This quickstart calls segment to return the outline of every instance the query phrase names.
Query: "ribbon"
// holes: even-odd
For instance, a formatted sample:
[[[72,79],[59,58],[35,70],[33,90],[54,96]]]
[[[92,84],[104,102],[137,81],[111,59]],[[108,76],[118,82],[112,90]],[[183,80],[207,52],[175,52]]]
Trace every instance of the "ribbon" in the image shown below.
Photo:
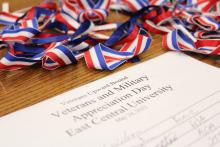
[[[88,21],[89,20],[95,22],[104,22],[106,19],[108,15],[108,11],[110,4],[110,0],[97,0],[96,2],[92,0],[62,0],[62,11],[71,16],[76,20],[80,22]]]
[[[103,44],[99,44],[85,52],[85,58],[87,65],[89,68],[100,69],[109,70],[113,70],[119,66],[120,65],[137,56],[144,52],[150,47],[151,43],[151,37],[144,28],[140,28],[131,21],[128,21],[116,30],[109,39],[106,42],[104,46]],[[110,46],[114,44],[123,44],[123,45],[119,51],[114,50],[114,49],[107,47],[106,44]],[[118,41],[119,36],[125,36],[119,39]],[[127,32],[125,35],[124,32]],[[128,34],[130,31],[129,35]]]
[[[130,7],[129,11],[125,9],[123,10],[130,12],[130,10],[136,13],[134,13],[133,19],[138,23],[137,19],[141,18],[143,22],[142,24],[145,29],[152,33],[164,35],[163,42],[164,48],[169,50],[182,51],[188,51],[203,54],[219,55],[219,48],[220,44],[219,40],[220,32],[220,14],[218,13],[219,9],[219,2],[215,0],[211,1],[204,0],[190,1],[182,1],[180,0],[172,2],[160,1],[159,5],[152,5],[152,3],[157,1],[146,1],[146,5],[149,4],[147,7],[139,5],[141,7],[137,7],[138,0],[129,2],[120,0],[126,4]],[[132,9],[131,3],[139,9]]]
[[[17,70],[34,64],[41,63],[44,69],[53,70],[66,65],[77,63],[77,60],[84,59],[89,68],[104,70],[113,70],[128,61],[135,61],[139,55],[147,50],[150,46],[152,40],[149,32],[163,35],[163,45],[167,50],[197,52],[201,54],[220,55],[220,43],[219,39],[220,35],[220,14],[219,16],[220,5],[219,1],[215,0],[207,1],[209,0],[178,0],[174,1],[160,0],[136,0],[132,1],[126,0],[99,0],[95,1],[91,0],[60,0],[60,10],[53,1],[47,1],[35,7],[30,8],[27,12],[19,16],[15,13],[0,12],[0,23],[7,25],[0,33],[0,46],[8,47],[8,52],[0,61],[0,69],[9,70]],[[105,23],[110,8],[112,9],[123,10],[133,14],[130,20],[122,24],[111,24]],[[98,33],[100,30],[116,29],[110,37]],[[48,29],[53,31],[53,33],[48,33]],[[119,50],[113,49],[118,46]]]
[[[100,0],[95,3],[91,1],[87,1],[87,3],[79,1],[62,1],[62,11],[58,10],[56,5],[50,1],[48,3],[44,3],[36,7],[30,8],[30,10],[22,16],[17,18],[5,28],[3,30],[0,35],[0,39],[9,49],[5,56],[0,61],[0,69],[9,70],[15,70],[30,66],[40,62],[42,63],[42,67],[46,69],[51,70],[67,65],[75,63],[84,57],[89,68],[92,68],[104,70],[112,70],[116,68],[120,65],[146,51],[149,47],[151,42],[151,38],[144,28],[138,26],[131,21],[129,21],[122,25],[120,24],[106,24],[97,26],[93,23],[99,23],[104,21],[107,15],[104,17],[90,17],[95,15],[93,14],[89,16],[90,11],[99,12],[94,9],[102,9],[106,11],[109,6],[109,2]],[[107,41],[106,41],[98,37],[102,34],[95,33],[92,31],[99,31],[105,29],[111,29],[113,28],[117,28],[115,32],[111,35]],[[76,19],[75,15],[70,13],[70,11],[64,11],[65,7],[71,3],[72,8],[74,5],[75,12],[79,12]],[[114,45],[121,45],[125,44],[119,51],[109,48]],[[44,32],[48,29],[53,29],[61,32],[57,34]],[[118,34],[120,35],[120,39],[116,39]],[[89,8],[84,7],[89,4]],[[104,44],[100,43],[101,40]],[[98,62],[95,62],[98,58]],[[89,66],[93,64],[95,66]],[[99,64],[103,66],[97,66]],[[83,15],[89,15],[87,16],[82,16]]]

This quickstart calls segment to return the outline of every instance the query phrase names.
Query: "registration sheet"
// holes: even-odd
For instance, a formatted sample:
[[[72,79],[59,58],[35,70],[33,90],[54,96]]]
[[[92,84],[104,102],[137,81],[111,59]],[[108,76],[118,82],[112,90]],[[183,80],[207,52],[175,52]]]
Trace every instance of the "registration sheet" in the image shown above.
[[[0,147],[220,147],[220,69],[211,66],[196,60],[184,54],[173,52],[169,52],[151,60],[136,65],[91,83],[62,94],[35,105],[7,115],[0,118]]]

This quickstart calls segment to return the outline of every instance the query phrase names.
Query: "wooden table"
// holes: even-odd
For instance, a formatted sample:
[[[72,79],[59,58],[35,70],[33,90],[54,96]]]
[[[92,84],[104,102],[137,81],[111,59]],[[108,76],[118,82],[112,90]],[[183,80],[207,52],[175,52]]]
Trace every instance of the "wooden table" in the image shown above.
[[[15,111],[35,104],[59,94],[83,85],[96,80],[134,65],[141,63],[141,62],[133,64],[131,63],[127,63],[124,65],[113,71],[100,71],[88,69],[84,61],[82,59],[78,64],[66,66],[53,71],[49,71],[42,69],[40,65],[35,65],[31,67],[24,69],[16,71],[11,72],[7,71],[0,71],[0,116],[2,116]],[[140,56],[142,62],[150,59],[160,55],[167,51],[162,47],[162,37],[159,35],[153,35],[153,43],[149,50]],[[17,0],[15,1],[10,1],[11,11],[18,10],[30,6],[38,4],[41,0]],[[190,55],[198,59],[207,63],[215,66],[220,67],[219,57],[215,56],[199,55],[190,53]],[[128,20],[128,16],[120,14],[112,11],[107,21],[115,22],[124,21]],[[0,54],[1,58],[4,55],[5,51],[1,49]],[[0,5],[3,1],[1,0]],[[82,90],[78,92],[83,92]]]

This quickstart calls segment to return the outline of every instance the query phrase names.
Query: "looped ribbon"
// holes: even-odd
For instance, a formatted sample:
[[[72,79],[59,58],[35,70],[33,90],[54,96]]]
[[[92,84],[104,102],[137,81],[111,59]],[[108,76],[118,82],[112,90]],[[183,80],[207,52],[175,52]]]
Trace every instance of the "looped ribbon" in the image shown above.
[[[102,0],[95,1],[89,0],[61,0],[62,6],[60,11],[54,2],[48,1],[36,7],[31,8],[30,10],[21,16],[5,12],[0,12],[0,23],[8,25],[0,32],[0,43],[8,47],[8,51],[4,57],[0,60],[0,69],[9,70],[15,70],[36,64],[41,62],[43,69],[53,70],[63,66],[75,63],[80,59],[84,58],[88,67],[91,68],[105,70],[112,70],[118,67],[122,64],[128,61],[132,61],[136,57],[148,49],[152,41],[148,31],[157,34],[163,34],[163,44],[166,49],[178,51],[189,51],[203,54],[220,55],[220,23],[220,5],[218,0],[197,0],[193,1],[187,0],[181,0],[169,2],[165,0],[136,0],[132,1],[124,0],[119,0],[111,1],[111,9],[115,4],[116,7],[129,12],[135,12],[131,19],[119,26],[114,26],[117,28],[109,38],[96,32],[105,28],[109,28],[109,24],[96,27],[96,24],[104,22],[108,14],[108,9],[110,4],[110,0],[106,1]],[[60,33],[47,33],[46,29],[54,29]],[[119,51],[113,48],[120,46]],[[141,18],[142,22],[139,21]]]
[[[70,64],[75,63],[80,59],[84,57],[88,67],[93,69],[108,70],[113,70],[122,64],[146,51],[150,46],[151,42],[151,38],[145,29],[141,28],[134,24],[130,20],[117,29],[104,44],[99,43],[92,47],[85,43],[88,42],[88,38],[84,37],[84,39],[80,38],[81,39],[74,40],[70,43],[74,44],[75,49],[67,46],[68,45],[55,45],[51,51],[48,51],[44,57],[42,63],[43,67],[49,70],[55,69],[62,66]],[[119,45],[123,45],[120,50],[116,50],[109,47],[116,44]],[[123,36],[119,41],[117,38],[118,35]],[[86,49],[88,51],[81,52]],[[78,49],[78,52],[75,50]]]
[[[178,51],[187,51],[194,52],[202,54],[219,55],[220,55],[220,40],[203,39],[199,39],[195,42],[186,34],[181,30],[175,30],[165,35],[163,39],[164,46],[166,49]]]
[[[7,18],[1,18],[4,19],[4,24],[7,24],[8,26],[4,28],[2,32],[0,32],[0,41],[6,45],[7,45],[9,49],[5,56],[0,60],[0,69],[7,70],[15,70],[35,64],[42,60],[43,67],[47,67],[45,65],[49,65],[53,64],[59,66],[57,65],[58,57],[55,61],[53,56],[53,58],[49,56],[54,48],[54,52],[58,55],[64,52],[68,54],[66,48],[57,47],[57,44],[61,44],[81,35],[86,34],[90,31],[93,26],[93,22],[87,22],[80,24],[70,17],[61,12],[56,11],[56,3],[48,2],[32,8],[26,13],[22,16],[17,18],[12,21],[7,21]],[[52,28],[61,31],[67,32],[71,29],[71,35],[63,34],[56,34],[46,33],[44,30],[48,28]]]
[[[62,11],[71,16],[75,19],[80,22],[88,21],[99,22],[104,22],[106,19],[108,15],[108,12],[111,0],[97,0],[96,2],[92,0],[63,0],[62,7]]]
[[[113,70],[123,63],[127,62],[127,60],[137,56],[146,51],[150,46],[152,41],[151,37],[144,28],[140,28],[130,20],[118,28],[112,35],[105,43],[106,44],[100,44],[100,43],[90,49],[86,52],[84,53],[86,62],[88,67],[91,68],[109,70]],[[123,45],[120,50],[117,51],[113,49],[108,47],[108,46],[117,45],[115,44],[119,45],[121,44]],[[127,32],[126,34],[123,32]]]
[[[164,4],[168,5],[172,4],[166,0],[114,0],[116,1],[112,1],[111,9],[116,10],[122,10],[128,12],[133,12],[133,13],[137,12],[143,8],[148,6],[155,5],[160,5]]]
[[[113,0],[112,2],[111,9],[118,10],[123,10],[129,12],[136,12],[140,10],[145,7],[152,5],[157,6],[163,6],[161,5],[173,7],[175,4],[177,8],[182,8],[186,10],[193,10],[203,12],[207,12],[212,10],[213,8],[218,10],[219,13],[219,4],[220,2],[217,0],[169,0],[131,0]]]
[[[206,0],[188,1],[183,1],[179,0],[172,4],[171,6],[169,2],[161,1],[159,5],[150,5],[152,1],[143,1],[149,4],[148,6],[139,7],[137,10],[133,9],[134,14],[133,18],[135,19],[140,18],[144,21],[142,26],[150,32],[157,34],[161,34],[164,36],[163,41],[164,48],[171,50],[180,51],[188,51],[203,54],[219,55],[219,51],[220,41],[219,43],[220,35],[220,25],[219,20],[220,16],[219,9],[220,8],[219,1],[215,0],[210,1]],[[132,6],[137,6],[138,0],[130,2],[134,5]],[[131,3],[129,7],[131,8]]]
[[[99,28],[95,28],[92,21],[85,21],[80,24],[71,16],[65,12],[54,10],[57,8],[50,4],[44,3],[46,4],[31,8],[28,12],[21,17],[18,17],[15,22],[5,28],[1,33],[1,41],[8,45],[9,50],[6,54],[0,61],[0,69],[9,70],[17,70],[41,62],[44,69],[53,70],[63,66],[75,63],[79,60],[84,57],[89,68],[105,70],[112,70],[116,68],[120,65],[146,51],[149,47],[151,42],[151,38],[144,28],[137,26],[133,21],[129,21],[119,27],[104,44],[99,43],[100,39],[97,39],[95,35],[91,37],[92,30],[102,30]],[[57,30],[63,34],[55,34],[44,32],[48,28]],[[123,45],[120,50],[116,50],[109,48],[115,45]],[[108,29],[108,24],[103,26]],[[120,35],[120,39],[116,38]],[[51,6],[48,9],[47,6]]]

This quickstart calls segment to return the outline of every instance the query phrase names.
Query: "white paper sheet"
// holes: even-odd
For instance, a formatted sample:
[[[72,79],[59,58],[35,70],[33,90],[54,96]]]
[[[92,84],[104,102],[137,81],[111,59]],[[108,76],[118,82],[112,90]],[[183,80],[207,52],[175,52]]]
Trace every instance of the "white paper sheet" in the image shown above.
[[[137,65],[117,73],[50,99],[41,103],[0,118],[0,147],[215,147],[220,146],[220,70],[214,67],[202,63],[183,54],[170,52],[151,60]]]

